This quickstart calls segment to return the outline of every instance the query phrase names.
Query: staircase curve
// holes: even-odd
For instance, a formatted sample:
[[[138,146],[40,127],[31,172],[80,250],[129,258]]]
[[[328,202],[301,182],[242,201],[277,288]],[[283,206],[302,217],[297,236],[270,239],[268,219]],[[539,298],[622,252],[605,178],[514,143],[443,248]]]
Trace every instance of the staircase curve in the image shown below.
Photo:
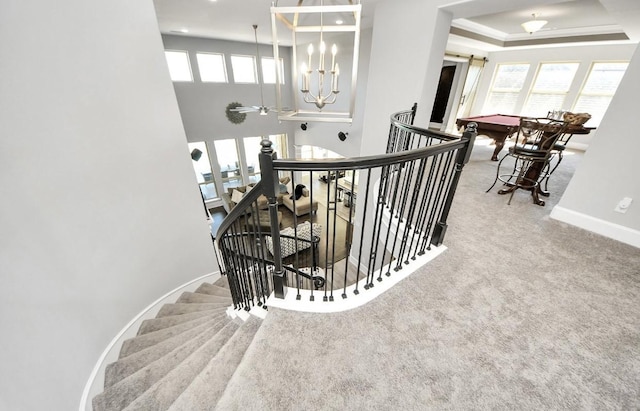
[[[387,153],[381,156],[329,161],[279,161],[265,141],[261,158],[262,180],[245,196],[225,219],[215,238],[222,277],[214,283],[203,283],[193,292],[185,292],[173,303],[162,306],[155,318],[143,321],[136,336],[123,342],[118,360],[106,366],[103,391],[92,399],[94,411],[133,410],[194,410],[215,409],[228,384],[260,330],[261,317],[245,314],[252,308],[267,309],[268,298],[280,298],[288,292],[297,298],[330,303],[335,296],[345,299],[374,288],[375,284],[401,270],[432,246],[441,245],[447,226],[447,217],[462,167],[468,160],[476,133],[472,124],[461,138],[412,126],[416,105],[412,109],[392,115]],[[310,182],[309,178],[320,175],[326,188],[314,191],[314,185],[310,184],[309,201],[322,200],[323,205],[306,217],[297,216],[293,211],[293,228],[282,235],[275,198],[276,181],[279,175],[289,175],[293,182]],[[344,206],[344,191],[339,197],[338,184],[348,174],[352,176],[349,208]],[[268,213],[268,231],[261,222],[261,214]],[[293,248],[293,253],[283,257],[282,247]],[[263,195],[268,199],[267,209],[258,198]],[[339,252],[336,241],[345,242]],[[364,184],[353,177],[359,174]]]
[[[410,110],[392,114],[386,153],[373,156],[341,159],[303,160],[278,159],[269,140],[263,140],[259,157],[262,179],[240,200],[223,221],[215,236],[221,274],[227,276],[235,308],[249,311],[255,307],[266,308],[268,300],[279,307],[282,299],[300,301],[299,306],[312,302],[331,302],[352,298],[370,290],[435,247],[442,245],[447,228],[447,219],[463,167],[468,162],[476,134],[476,123],[470,123],[461,137],[412,125],[416,110],[415,104]],[[286,208],[278,204],[279,180],[287,176],[293,187],[303,186],[306,191],[302,197],[285,199]]]

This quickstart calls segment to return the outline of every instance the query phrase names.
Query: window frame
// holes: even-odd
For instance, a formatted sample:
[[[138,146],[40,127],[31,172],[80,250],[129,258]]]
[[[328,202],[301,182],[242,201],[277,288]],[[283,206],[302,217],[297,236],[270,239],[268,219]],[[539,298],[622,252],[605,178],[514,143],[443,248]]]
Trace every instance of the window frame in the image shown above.
[[[278,78],[277,80],[278,74],[278,67],[275,63],[275,58],[267,56],[261,56],[260,60],[262,80],[263,84],[277,84]],[[267,82],[265,78],[265,68],[264,60],[269,60],[273,61],[274,73],[274,82]],[[281,84],[286,84],[284,77],[284,59],[279,57],[280,68],[282,75]]]
[[[566,102],[566,98],[571,91],[573,83],[580,68],[581,62],[572,60],[568,61],[555,61],[539,62],[537,66],[536,72],[531,82],[531,84],[521,111],[521,114],[530,115],[530,112],[526,112],[530,100],[532,95],[562,96],[562,102],[559,107],[548,107],[543,110],[544,112],[539,115],[535,115],[533,116],[542,117],[552,110],[561,110]],[[539,91],[535,90],[536,83],[544,65],[560,65],[565,64],[575,65],[573,76],[566,89],[562,92],[553,92],[546,90],[541,90]]]
[[[189,51],[187,50],[169,49],[165,49],[165,61],[166,61],[170,76],[172,82],[177,83],[194,83],[194,77],[190,59]],[[172,77],[171,72],[171,67],[167,58],[167,53],[180,53],[185,55],[186,57],[187,66],[190,77],[190,80],[176,80]]]
[[[198,65],[198,69],[200,77],[200,82],[205,83],[211,83],[224,84],[229,83],[228,75],[228,71],[226,65],[225,57],[224,53],[203,51],[196,51],[196,61]],[[220,81],[212,80],[203,80],[203,72],[202,67],[200,61],[200,55],[205,56],[219,56],[222,64],[222,72],[224,80]]]
[[[252,55],[231,54],[230,57],[234,83],[237,84],[259,84],[258,72],[257,67],[257,60],[256,56]],[[234,58],[250,58],[253,63],[253,73],[254,81],[252,82],[238,81],[236,77],[236,71],[234,65]]]
[[[620,82],[616,87],[615,91],[612,93],[593,93],[589,92],[585,93],[584,90],[593,72],[594,68],[597,64],[626,64],[625,72],[623,74],[623,78],[628,69],[630,62],[629,60],[593,60],[591,63],[578,92],[571,106],[571,111],[575,112],[580,110],[576,108],[579,101],[582,96],[608,97],[609,101],[607,105],[602,112],[606,113],[610,104],[618,89]],[[589,123],[594,126],[598,126],[602,118],[592,118]],[[595,114],[594,112],[589,114]]]
[[[492,95],[495,93],[507,93],[515,95],[516,104],[510,109],[511,113],[496,113],[499,114],[514,114],[518,108],[518,104],[517,102],[527,82],[527,78],[529,74],[529,70],[531,69],[531,62],[521,61],[523,62],[511,62],[497,63],[495,67],[491,83],[488,91],[483,110],[486,114],[486,108],[491,99]],[[496,82],[499,76],[500,70],[502,66],[527,66],[522,83],[521,87],[517,89],[513,88],[514,89],[499,89],[495,87]],[[495,112],[497,111],[492,109],[491,112]]]
[[[205,202],[209,202],[218,200],[221,198],[215,179],[213,171],[213,165],[211,162],[209,144],[205,141],[199,141],[195,142],[188,142],[188,146],[190,153],[195,148],[200,149],[199,145],[204,145],[204,150],[199,160],[202,161],[206,158],[206,163],[208,166],[210,176],[209,179],[202,173],[199,174],[196,166],[192,159],[192,164],[198,185]],[[210,184],[213,185],[215,192],[215,197],[207,198],[205,195],[206,187],[204,191],[203,188]],[[199,180],[201,176],[202,181]]]

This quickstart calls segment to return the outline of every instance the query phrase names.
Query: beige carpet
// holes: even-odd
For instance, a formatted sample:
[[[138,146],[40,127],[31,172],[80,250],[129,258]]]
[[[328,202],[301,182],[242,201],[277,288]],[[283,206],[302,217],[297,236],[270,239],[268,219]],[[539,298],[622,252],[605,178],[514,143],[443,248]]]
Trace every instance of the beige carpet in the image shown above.
[[[440,257],[368,305],[352,311],[328,315],[304,314],[272,308],[215,409],[224,410],[303,410],[546,409],[639,409],[640,405],[640,250],[549,219],[549,215],[582,157],[569,154],[548,187],[553,193],[544,208],[532,204],[527,192],[516,192],[510,207],[505,196],[485,192],[493,180],[496,164],[488,160],[493,148],[480,138],[470,162],[464,171],[445,240],[448,250]]]

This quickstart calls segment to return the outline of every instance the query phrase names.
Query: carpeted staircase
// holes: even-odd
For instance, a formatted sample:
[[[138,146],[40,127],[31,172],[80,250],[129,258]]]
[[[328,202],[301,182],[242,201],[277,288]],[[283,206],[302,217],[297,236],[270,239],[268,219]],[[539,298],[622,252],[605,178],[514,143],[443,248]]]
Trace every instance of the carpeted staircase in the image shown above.
[[[92,399],[94,411],[119,410],[201,410],[214,408],[259,328],[262,320],[250,315],[246,322],[238,317],[232,319],[227,313],[227,308],[233,304],[226,286],[226,278],[222,278],[214,284],[204,283],[194,292],[184,292],[174,304],[165,304],[154,319],[146,320],[142,323],[136,337],[123,342],[118,361],[106,366],[104,391]]]

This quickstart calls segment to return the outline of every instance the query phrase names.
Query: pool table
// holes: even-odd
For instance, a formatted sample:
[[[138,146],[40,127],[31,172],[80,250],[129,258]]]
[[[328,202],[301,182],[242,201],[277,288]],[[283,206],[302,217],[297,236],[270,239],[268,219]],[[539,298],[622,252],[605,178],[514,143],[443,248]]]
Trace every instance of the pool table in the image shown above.
[[[468,123],[473,122],[477,123],[477,135],[485,135],[491,138],[495,141],[495,149],[491,158],[492,161],[497,161],[499,153],[505,144],[505,140],[515,134],[518,129],[521,116],[511,115],[494,114],[490,115],[486,115],[457,119],[456,124],[458,128],[466,127]]]
[[[505,143],[506,139],[517,133],[521,117],[516,115],[493,114],[491,115],[484,115],[457,119],[456,124],[459,129],[465,127],[468,123],[473,122],[477,123],[477,135],[485,135],[493,139],[496,146],[491,158],[492,161],[498,161],[498,155]],[[581,125],[569,125],[565,132],[568,134],[588,134],[596,127],[587,127]]]

